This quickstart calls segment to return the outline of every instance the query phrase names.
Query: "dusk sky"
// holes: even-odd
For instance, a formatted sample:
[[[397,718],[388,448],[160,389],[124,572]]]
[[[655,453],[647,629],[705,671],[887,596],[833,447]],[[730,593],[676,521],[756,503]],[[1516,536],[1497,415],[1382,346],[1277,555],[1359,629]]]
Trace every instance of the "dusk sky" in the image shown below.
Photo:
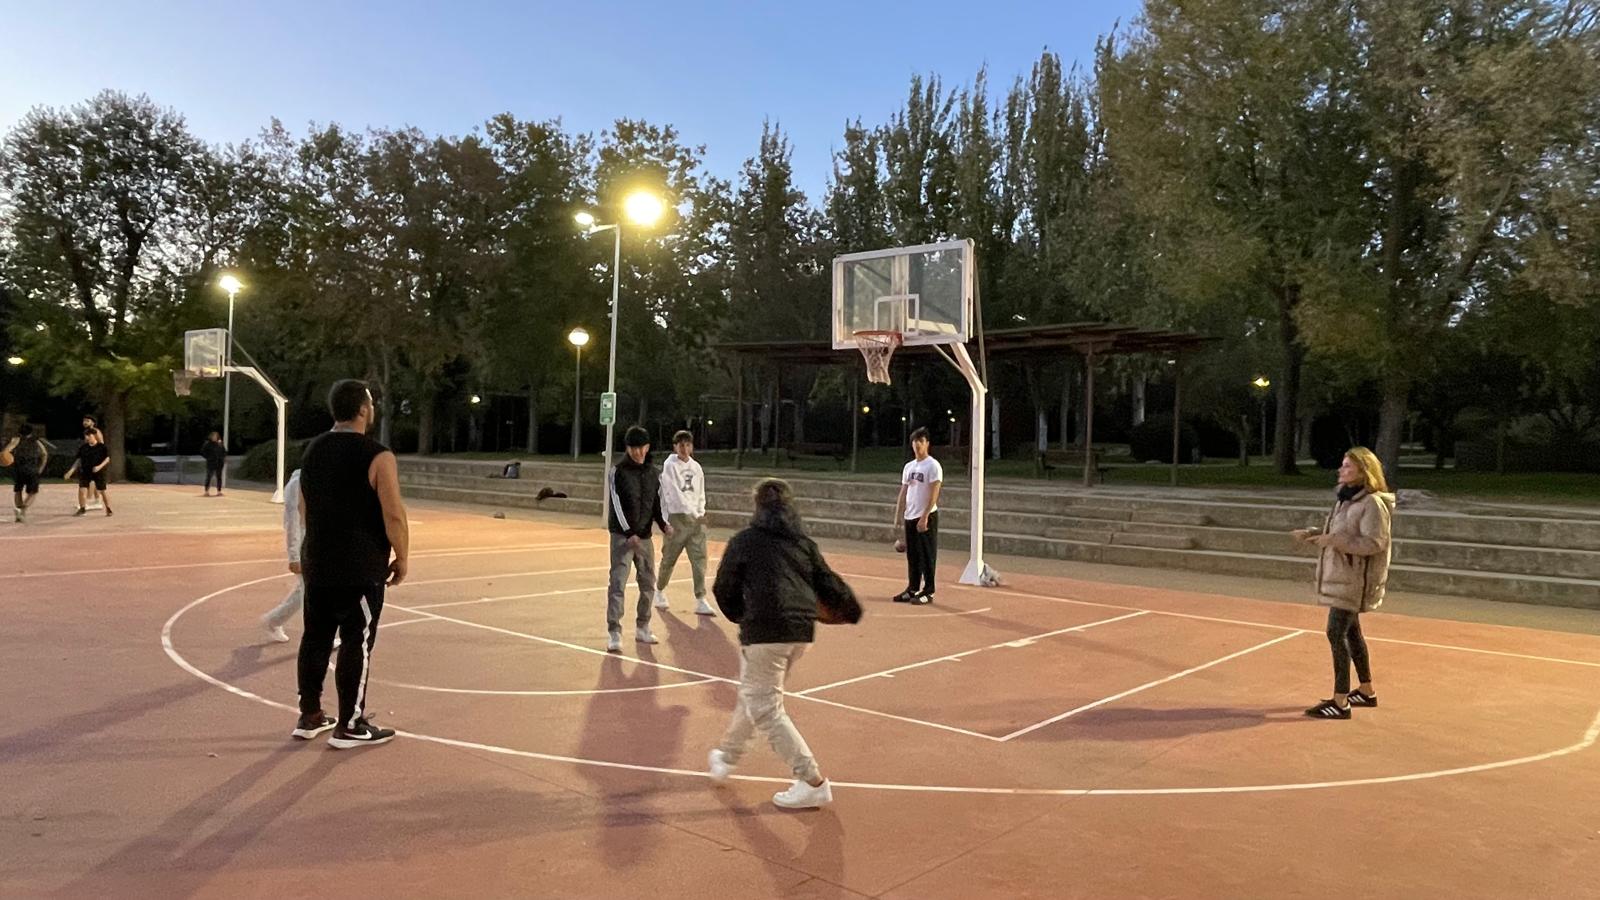
[[[1045,47],[1089,67],[1096,37],[1135,18],[1140,4],[1131,0],[973,3],[943,0],[915,3],[616,2],[612,3],[416,2],[120,2],[46,3],[0,0],[7,60],[0,84],[0,130],[9,130],[32,106],[74,104],[107,87],[142,94],[184,113],[197,136],[217,143],[253,138],[275,116],[298,134],[312,121],[358,127],[415,125],[431,133],[463,134],[501,111],[529,119],[561,118],[569,129],[598,133],[620,116],[676,125],[686,143],[706,145],[709,170],[730,180],[755,149],[764,118],[780,123],[793,140],[797,181],[816,201],[847,119],[881,124],[903,101],[911,74],[937,72],[951,88],[968,83],[985,62],[997,92],[1027,70]]]

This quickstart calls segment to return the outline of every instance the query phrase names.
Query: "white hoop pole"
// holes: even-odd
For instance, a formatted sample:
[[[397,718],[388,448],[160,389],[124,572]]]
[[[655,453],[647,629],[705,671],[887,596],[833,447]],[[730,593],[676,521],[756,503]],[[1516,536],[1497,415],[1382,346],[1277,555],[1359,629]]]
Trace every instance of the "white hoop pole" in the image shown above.
[[[971,390],[971,447],[969,463],[969,476],[971,483],[971,496],[969,508],[969,561],[958,583],[987,586],[998,583],[998,575],[984,562],[985,504],[985,461],[987,390],[964,344],[952,344],[954,358],[952,362],[965,378]]]
[[[286,398],[255,367],[237,367],[227,364],[224,368],[224,374],[236,371],[249,377],[260,385],[273,400],[277,409],[277,433],[276,488],[272,499],[274,503],[284,503],[283,491],[285,480],[286,410],[287,404]]]

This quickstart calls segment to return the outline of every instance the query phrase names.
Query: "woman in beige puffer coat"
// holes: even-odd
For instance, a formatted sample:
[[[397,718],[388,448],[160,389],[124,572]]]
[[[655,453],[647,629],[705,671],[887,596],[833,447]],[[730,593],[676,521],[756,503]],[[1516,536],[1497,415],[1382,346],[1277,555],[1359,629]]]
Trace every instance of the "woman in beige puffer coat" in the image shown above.
[[[1304,711],[1313,718],[1349,719],[1351,706],[1377,707],[1377,699],[1372,683],[1368,650],[1360,627],[1359,614],[1379,608],[1384,598],[1391,553],[1391,520],[1396,498],[1388,489],[1380,461],[1366,447],[1354,447],[1346,453],[1338,472],[1337,500],[1320,531],[1306,529],[1294,531],[1295,538],[1320,548],[1315,580],[1318,603],[1330,607],[1326,631],[1332,650],[1335,679],[1333,696]],[[1350,691],[1350,668],[1353,662],[1359,682],[1358,691]]]

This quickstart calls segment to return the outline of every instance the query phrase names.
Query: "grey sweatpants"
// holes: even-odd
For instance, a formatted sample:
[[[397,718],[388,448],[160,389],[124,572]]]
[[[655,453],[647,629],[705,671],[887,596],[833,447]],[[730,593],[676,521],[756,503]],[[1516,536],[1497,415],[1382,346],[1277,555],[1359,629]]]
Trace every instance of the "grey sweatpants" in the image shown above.
[[[766,737],[774,752],[788,764],[795,778],[809,782],[820,778],[820,771],[809,747],[787,714],[783,701],[785,680],[809,645],[805,643],[773,643],[741,646],[741,666],[737,705],[720,744],[726,763],[738,764],[757,731]]]
[[[691,565],[693,591],[697,600],[706,598],[705,574],[707,558],[706,536],[703,521],[686,514],[673,514],[668,517],[674,533],[664,538],[657,585],[658,590],[664,591],[667,587],[680,554],[686,550]]]
[[[627,536],[610,533],[610,573],[608,589],[607,620],[608,632],[620,632],[624,606],[624,589],[630,561],[634,567],[639,594],[636,616],[636,626],[645,627],[649,625],[652,613],[651,604],[655,591],[655,564],[653,539],[641,539],[635,548],[628,548]]]

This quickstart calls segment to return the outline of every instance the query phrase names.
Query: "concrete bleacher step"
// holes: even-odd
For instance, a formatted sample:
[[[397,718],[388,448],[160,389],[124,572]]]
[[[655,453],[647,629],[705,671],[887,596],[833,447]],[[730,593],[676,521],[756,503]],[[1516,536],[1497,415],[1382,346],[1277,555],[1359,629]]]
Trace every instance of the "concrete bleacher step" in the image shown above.
[[[1003,487],[992,491],[987,504],[987,552],[1136,566],[1159,566],[1222,574],[1310,580],[1315,550],[1290,538],[1291,528],[1321,525],[1326,507],[1267,499],[1210,502],[1094,492],[1064,494]],[[1397,518],[1391,585],[1395,591],[1417,591],[1600,609],[1600,521],[1581,519],[1449,515],[1428,511],[1404,511]],[[409,496],[487,505],[599,515],[601,482],[594,462],[524,464],[521,480],[501,481],[485,477],[500,470],[500,462],[402,459],[402,481]],[[888,522],[897,486],[827,478],[825,473],[808,473],[798,483],[802,513],[817,536],[877,542],[892,540],[895,532]],[[762,474],[717,470],[708,503],[708,521],[715,527],[738,528],[748,522],[750,490]],[[941,512],[941,546],[964,551],[967,545],[966,493],[954,485]],[[538,502],[535,494],[546,486],[570,495]]]

